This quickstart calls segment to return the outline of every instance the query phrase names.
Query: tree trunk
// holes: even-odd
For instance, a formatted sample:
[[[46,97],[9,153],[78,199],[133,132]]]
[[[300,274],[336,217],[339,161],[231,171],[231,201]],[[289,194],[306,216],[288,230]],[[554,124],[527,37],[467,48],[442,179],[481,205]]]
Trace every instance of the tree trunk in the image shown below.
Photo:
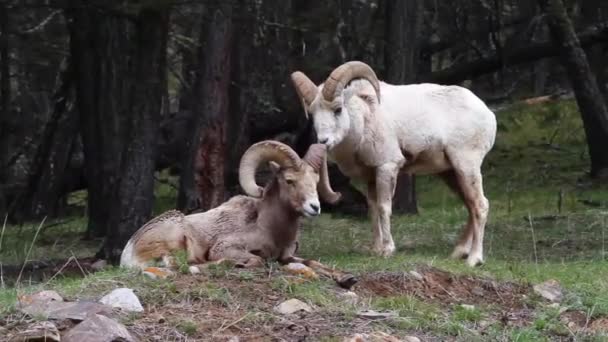
[[[10,148],[8,142],[10,115],[11,87],[10,86],[10,56],[9,52],[8,23],[9,18],[7,4],[0,4],[0,215],[3,216],[8,205],[7,192],[8,192],[7,181],[7,172]]]
[[[151,218],[154,200],[154,183],[156,139],[162,112],[162,100],[166,85],[166,52],[168,29],[168,9],[156,8],[142,8],[137,15],[133,43],[135,50],[130,57],[134,59],[132,86],[129,90],[129,110],[126,134],[128,141],[123,150],[119,176],[114,199],[110,225],[102,251],[104,259],[108,259],[113,263],[117,263],[122,249],[133,233]]]
[[[586,134],[591,164],[591,178],[597,178],[601,177],[608,179],[608,138],[608,109],[592,72],[586,55],[575,33],[572,23],[569,18],[562,0],[539,0],[539,4],[547,14],[547,23],[555,43],[561,50],[560,56],[562,64],[567,71],[577,102],[582,118]]]
[[[78,133],[78,113],[74,110],[73,83],[73,68],[67,58],[61,66],[53,99],[54,106],[50,117],[44,128],[41,140],[36,149],[33,161],[29,169],[26,186],[14,204],[10,213],[19,220],[39,218],[46,216],[56,216],[64,201],[67,189],[67,177],[72,175],[68,170],[73,145]]]
[[[125,138],[125,119],[133,115],[128,105],[130,100],[129,90],[131,86],[131,63],[137,64],[131,53],[132,43],[129,39],[132,33],[132,28],[127,18],[108,13],[103,7],[89,6],[85,0],[73,0],[68,10],[71,54],[75,72],[76,98],[77,106],[80,117],[80,131],[82,138],[85,161],[85,175],[88,186],[88,237],[100,237],[105,235],[110,224],[111,212],[114,190],[118,180],[122,150]]]
[[[387,20],[386,33],[387,39],[385,47],[385,78],[389,83],[398,84],[410,83],[416,80],[416,68],[420,53],[418,36],[419,38],[422,27],[423,2],[419,0],[403,1],[390,1],[386,2],[386,16]],[[410,214],[417,213],[417,208],[414,177],[406,174],[400,174],[398,178],[393,201],[393,212],[398,213],[406,213]]]
[[[199,54],[200,66],[199,77],[196,83],[194,92],[193,105],[196,114],[193,118],[189,152],[184,161],[180,178],[180,187],[178,197],[178,207],[186,212],[190,212],[197,209],[207,210],[221,204],[224,200],[224,170],[226,138],[226,124],[229,108],[229,87],[230,83],[233,30],[232,7],[229,3],[223,2],[213,9],[212,19],[201,32],[201,38],[206,40],[206,45],[202,45]]]

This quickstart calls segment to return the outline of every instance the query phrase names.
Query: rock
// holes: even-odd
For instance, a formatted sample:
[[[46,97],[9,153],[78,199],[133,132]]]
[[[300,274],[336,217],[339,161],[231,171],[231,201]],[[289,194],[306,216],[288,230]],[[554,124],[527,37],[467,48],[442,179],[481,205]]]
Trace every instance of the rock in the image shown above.
[[[126,311],[133,312],[143,312],[144,309],[140,302],[138,298],[134,293],[132,289],[126,288],[119,288],[114,290],[100,299],[100,303],[107,305],[113,308],[118,308]]]
[[[374,310],[364,310],[359,312],[358,311],[357,316],[364,318],[371,319],[382,319],[398,317],[398,313],[395,311],[378,312]]]
[[[95,261],[91,266],[92,269],[96,271],[99,271],[107,267],[107,261],[103,259],[98,259],[100,260]]]
[[[357,303],[359,299],[358,295],[355,292],[351,291],[343,291],[338,294],[338,297],[342,299],[347,303],[351,305],[353,305]]]
[[[409,274],[415,279],[420,281],[424,279],[422,275],[419,273],[413,270],[408,272],[410,273]]]
[[[166,278],[174,276],[175,274],[174,272],[168,269],[156,267],[148,267],[143,270],[142,274],[147,277],[151,279],[166,279]]]
[[[301,275],[306,278],[311,279],[317,279],[319,278],[315,271],[311,268],[301,263],[290,263],[284,266],[283,265],[283,269],[287,271],[289,273],[296,275]]]
[[[292,314],[299,311],[313,312],[312,308],[307,304],[297,299],[290,299],[285,301],[278,305],[273,309],[280,314]]]
[[[128,331],[125,326],[105,316],[94,314],[87,317],[86,319],[66,333],[63,337],[63,342],[111,342],[115,341],[130,342],[135,342],[136,340]]]
[[[30,304],[34,302],[41,302],[52,301],[63,302],[63,298],[55,291],[51,290],[42,291],[32,294],[19,296],[18,301],[19,301],[18,305],[21,304],[21,305],[26,304]]]
[[[534,285],[533,288],[534,292],[546,299],[553,302],[560,302],[563,297],[563,292],[561,287],[559,283],[555,280],[551,279],[540,284]]]
[[[112,315],[112,308],[108,306],[99,303],[83,301],[77,302],[38,301],[36,301],[31,303],[19,306],[18,309],[31,317],[44,317],[50,319],[58,319],[56,320],[69,319],[79,321],[83,321],[88,314],[97,314]]]
[[[344,340],[346,342],[420,342],[420,339],[414,336],[406,336],[405,338],[401,339],[383,332],[375,332],[368,334],[356,334],[353,336]]]
[[[464,304],[460,304],[460,307],[466,310],[473,311],[475,310],[475,306],[474,305]]]
[[[35,323],[30,326],[25,330],[18,333],[9,340],[11,342],[26,342],[24,341],[33,342],[49,342],[53,341],[57,342],[61,340],[61,338],[57,327],[51,322],[45,321]]]

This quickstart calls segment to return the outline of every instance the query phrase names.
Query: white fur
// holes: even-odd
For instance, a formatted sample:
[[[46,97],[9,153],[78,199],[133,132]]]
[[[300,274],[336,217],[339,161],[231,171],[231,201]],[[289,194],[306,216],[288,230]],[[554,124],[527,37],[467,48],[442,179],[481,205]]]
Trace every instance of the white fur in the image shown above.
[[[496,132],[496,121],[494,113],[482,101],[466,88],[433,84],[396,85],[380,82],[380,102],[377,97],[371,84],[365,80],[355,80],[330,103],[322,98],[321,92],[323,85],[319,85],[317,96],[307,109],[312,118],[319,142],[323,142],[328,146],[330,159],[337,163],[341,171],[351,178],[361,179],[369,184],[367,196],[374,233],[374,249],[379,255],[389,256],[395,249],[390,230],[390,218],[394,186],[399,170],[412,174],[435,174],[453,170],[459,181],[460,186],[468,195],[467,205],[474,218],[459,242],[454,253],[458,256],[468,255],[468,265],[474,265],[483,261],[482,245],[483,231],[487,217],[488,207],[481,185],[480,167],[485,156],[494,144]],[[339,107],[343,108],[340,114],[333,113]]]

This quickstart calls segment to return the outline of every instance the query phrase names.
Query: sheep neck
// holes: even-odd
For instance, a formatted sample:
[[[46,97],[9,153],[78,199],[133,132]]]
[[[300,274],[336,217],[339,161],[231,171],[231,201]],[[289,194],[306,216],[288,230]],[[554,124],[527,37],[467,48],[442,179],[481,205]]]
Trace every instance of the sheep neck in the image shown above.
[[[296,236],[300,214],[292,208],[289,204],[280,199],[280,191],[278,182],[275,177],[265,189],[263,198],[260,201],[258,209],[258,217],[257,221],[258,225],[270,232],[273,237],[275,244],[279,245],[290,244]]]

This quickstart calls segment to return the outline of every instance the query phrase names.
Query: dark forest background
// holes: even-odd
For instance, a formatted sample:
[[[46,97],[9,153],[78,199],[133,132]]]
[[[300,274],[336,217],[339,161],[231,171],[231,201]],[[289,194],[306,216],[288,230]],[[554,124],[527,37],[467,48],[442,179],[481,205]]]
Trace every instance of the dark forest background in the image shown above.
[[[382,80],[398,84],[429,82],[464,85],[494,108],[516,100],[541,101],[558,97],[575,97],[580,110],[589,147],[589,177],[606,181],[608,174],[608,2],[600,0],[483,0],[455,1],[389,0],[283,1],[143,0],[139,1],[33,0],[0,0],[0,214],[12,224],[69,214],[68,195],[77,190],[87,189],[88,238],[106,237],[98,256],[115,261],[124,243],[136,229],[151,217],[158,171],[166,170],[178,178],[176,207],[186,212],[210,209],[238,192],[237,167],[241,154],[252,142],[273,138],[288,143],[301,154],[315,138],[288,78],[291,71],[302,70],[319,84],[341,62],[360,59],[371,65]],[[365,213],[365,201],[336,169],[331,170],[332,183],[347,197],[338,207],[328,209],[345,213]],[[402,176],[395,206],[397,212],[416,212],[415,180]]]

